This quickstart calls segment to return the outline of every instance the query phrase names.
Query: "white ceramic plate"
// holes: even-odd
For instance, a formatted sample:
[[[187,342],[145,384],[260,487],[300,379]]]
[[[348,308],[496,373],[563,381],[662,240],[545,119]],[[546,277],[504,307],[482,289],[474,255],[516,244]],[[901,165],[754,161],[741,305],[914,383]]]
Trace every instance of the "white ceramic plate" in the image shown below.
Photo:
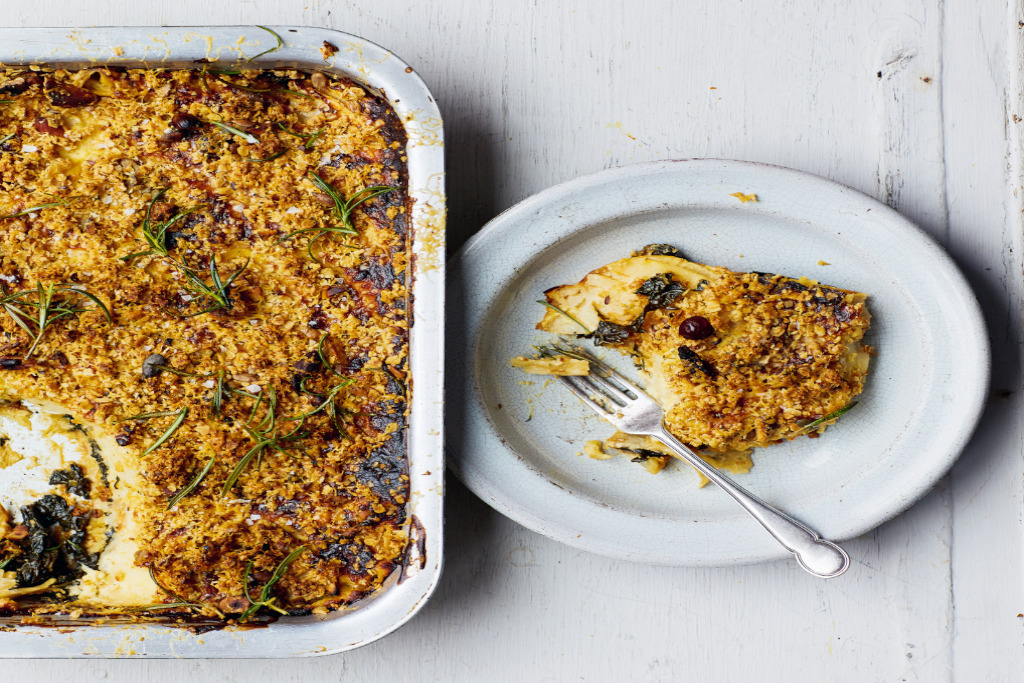
[[[723,492],[712,486],[698,490],[696,472],[676,461],[656,476],[624,458],[598,462],[580,454],[585,440],[608,437],[614,430],[556,383],[527,376],[509,366],[509,358],[531,351],[531,345],[552,337],[533,328],[545,310],[536,302],[547,288],[570,282],[649,243],[671,243],[692,260],[737,270],[775,272],[869,293],[873,324],[866,341],[878,350],[859,404],[818,439],[800,439],[757,452],[753,471],[735,478],[741,485],[836,541],[862,534],[910,506],[948,470],[968,440],[983,407],[989,374],[988,340],[976,298],[950,258],[921,231],[897,213],[865,195],[822,178],[779,167],[720,160],[691,160],[634,165],[581,178],[537,194],[495,218],[461,250],[450,273],[449,446],[455,471],[472,491],[504,514],[534,530],[575,547],[608,556],[664,565],[723,565],[782,557],[787,554]],[[628,360],[611,351],[601,354],[628,376],[638,378]],[[740,203],[734,192],[755,193],[759,202]]]

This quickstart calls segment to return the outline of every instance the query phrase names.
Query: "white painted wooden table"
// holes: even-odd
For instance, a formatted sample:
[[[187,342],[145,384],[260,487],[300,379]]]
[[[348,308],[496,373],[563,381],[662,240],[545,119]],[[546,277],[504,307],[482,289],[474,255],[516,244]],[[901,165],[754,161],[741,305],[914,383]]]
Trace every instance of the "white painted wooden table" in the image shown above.
[[[738,0],[580,1],[436,0],[432,3],[258,0],[152,2],[145,0],[3,0],[2,22],[9,25],[300,24],[340,28],[382,44],[416,67],[433,91],[447,120],[451,243],[457,245],[506,207],[552,184],[612,166],[656,159],[703,156],[763,161],[821,174],[876,196],[911,217],[948,248],[976,289],[988,319],[994,350],[993,394],[978,433],[949,477],[905,515],[846,545],[855,562],[847,575],[828,583],[810,578],[788,562],[724,569],[664,569],[613,561],[565,548],[503,519],[452,480],[449,490],[446,572],[435,597],[411,623],[383,641],[345,655],[301,661],[0,661],[0,682],[103,679],[113,681],[492,681],[1024,681],[1024,587],[1021,318],[1022,288],[1022,11],[1021,0],[899,0],[755,2]]]

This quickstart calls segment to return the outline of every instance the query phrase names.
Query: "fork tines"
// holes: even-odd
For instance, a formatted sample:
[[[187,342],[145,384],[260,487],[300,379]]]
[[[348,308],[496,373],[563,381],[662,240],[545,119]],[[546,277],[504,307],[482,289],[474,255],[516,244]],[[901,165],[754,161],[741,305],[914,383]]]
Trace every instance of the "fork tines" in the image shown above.
[[[610,406],[624,407],[639,398],[640,389],[603,362],[577,346],[566,343],[538,348],[544,354],[560,354],[585,360],[590,364],[591,374],[583,376],[561,376],[557,377],[569,388],[571,392],[600,414],[604,415],[615,410]],[[596,401],[592,397],[611,405],[607,407]]]

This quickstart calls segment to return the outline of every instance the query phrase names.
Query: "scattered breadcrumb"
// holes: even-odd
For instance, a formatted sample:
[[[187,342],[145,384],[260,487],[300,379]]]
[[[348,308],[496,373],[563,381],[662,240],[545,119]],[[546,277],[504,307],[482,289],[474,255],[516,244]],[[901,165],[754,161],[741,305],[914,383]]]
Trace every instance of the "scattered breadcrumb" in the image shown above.
[[[605,452],[602,447],[602,441],[598,440],[591,440],[584,443],[584,452],[589,458],[597,460],[607,460],[612,458],[613,456]]]

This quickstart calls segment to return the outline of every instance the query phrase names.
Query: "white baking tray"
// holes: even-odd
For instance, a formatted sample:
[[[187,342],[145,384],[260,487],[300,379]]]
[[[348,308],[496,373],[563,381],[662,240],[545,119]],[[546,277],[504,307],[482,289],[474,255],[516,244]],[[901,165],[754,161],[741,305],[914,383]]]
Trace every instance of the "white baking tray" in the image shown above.
[[[335,73],[359,82],[388,100],[406,128],[413,255],[410,345],[411,409],[408,429],[410,492],[409,513],[411,541],[405,568],[395,571],[384,590],[346,611],[319,617],[284,618],[263,628],[220,629],[196,635],[182,628],[158,624],[115,623],[100,625],[60,617],[45,625],[19,625],[9,631],[0,631],[0,657],[212,657],[216,658],[291,657],[336,653],[370,643],[399,627],[421,608],[437,584],[442,564],[444,308],[445,212],[443,133],[440,113],[428,89],[411,67],[387,50],[361,38],[338,31],[305,27],[269,26],[286,41],[283,47],[248,64],[249,68],[291,67]],[[223,67],[235,65],[277,44],[273,36],[257,26],[224,27],[0,28],[0,63],[7,66],[32,65],[78,68],[105,65],[138,68],[191,68],[203,59]]]

